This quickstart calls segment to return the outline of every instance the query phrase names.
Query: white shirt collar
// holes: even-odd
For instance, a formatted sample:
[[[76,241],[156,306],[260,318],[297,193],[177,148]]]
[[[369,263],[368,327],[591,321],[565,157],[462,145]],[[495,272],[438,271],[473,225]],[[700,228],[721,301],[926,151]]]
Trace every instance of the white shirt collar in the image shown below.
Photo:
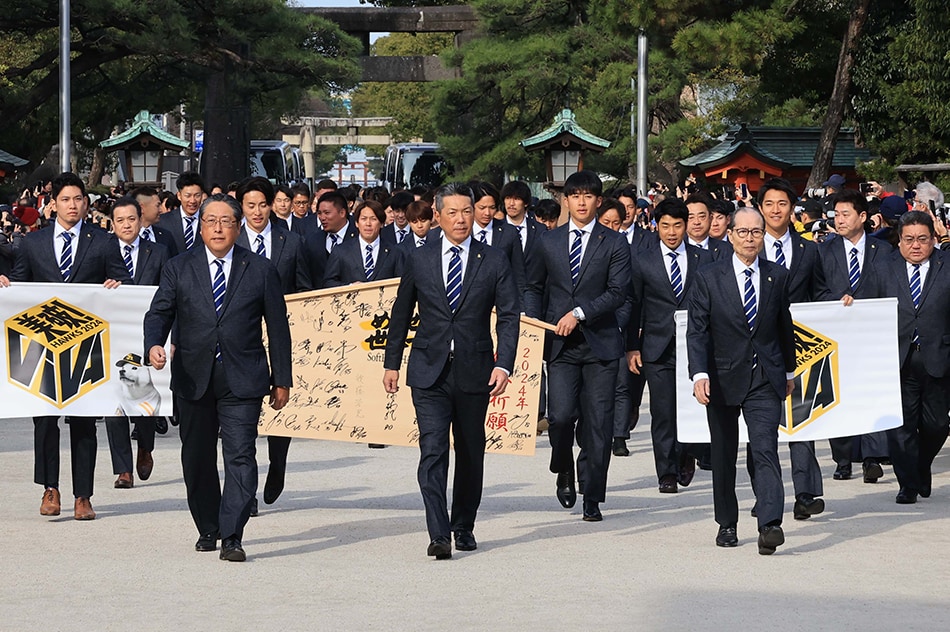
[[[661,250],[664,256],[668,256],[669,252],[675,252],[679,255],[686,255],[686,243],[684,239],[680,244],[675,251],[669,248],[664,242],[660,241]]]
[[[442,241],[442,254],[446,255],[450,254],[450,250],[455,244],[448,240],[443,233],[441,237]],[[460,256],[465,256],[470,249],[472,238],[470,233],[464,241],[458,244],[462,249]]]
[[[271,233],[271,224],[269,220],[264,226],[263,229],[259,232],[255,230],[244,220],[244,225],[248,233],[249,241],[255,241],[257,235],[263,236],[265,240],[269,240]]]
[[[82,222],[75,224],[72,228],[68,229],[64,228],[57,220],[54,224],[54,238],[58,238],[61,233],[68,232],[72,235],[73,239],[74,238],[78,237],[80,233],[80,229]]]
[[[365,253],[366,246],[372,246],[373,251],[377,251],[379,247],[380,240],[379,236],[372,242],[366,242],[360,234],[358,237],[360,244],[360,249],[361,253]]]
[[[586,234],[590,235],[593,229],[594,220],[582,227],[577,225],[574,222],[572,218],[568,223],[569,229],[571,233],[576,230],[580,230]]]
[[[232,245],[232,247],[225,255],[221,257],[217,257],[205,246],[206,255],[207,261],[209,266],[212,266],[217,259],[223,259],[227,267],[232,262],[234,249]]]
[[[733,254],[732,259],[733,267],[736,276],[743,275],[745,270],[751,268],[754,276],[758,274],[759,270],[759,261],[757,256],[754,260],[751,265],[747,265],[740,260],[737,255]]]

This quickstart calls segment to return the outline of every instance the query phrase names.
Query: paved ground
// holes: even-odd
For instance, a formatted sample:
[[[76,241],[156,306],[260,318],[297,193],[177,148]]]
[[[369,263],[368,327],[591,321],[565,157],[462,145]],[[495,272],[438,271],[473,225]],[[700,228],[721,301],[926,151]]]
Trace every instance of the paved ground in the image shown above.
[[[946,453],[937,461],[933,498],[908,507],[893,503],[897,487],[889,467],[879,485],[832,481],[827,447],[821,451],[826,473],[827,512],[806,522],[785,522],[787,544],[772,558],[757,555],[754,520],[745,517],[739,525],[740,547],[729,550],[715,548],[709,474],[701,471],[688,489],[676,495],[657,494],[646,427],[636,430],[632,457],[613,460],[603,523],[581,522],[579,504],[573,511],[562,510],[554,497],[554,476],[547,473],[548,439],[541,436],[534,458],[491,455],[487,460],[485,495],[476,531],[480,549],[440,563],[427,558],[424,518],[415,479],[416,451],[407,447],[374,451],[357,444],[311,441],[294,441],[285,494],[248,525],[244,543],[250,559],[244,564],[224,563],[214,554],[193,551],[196,535],[184,499],[175,429],[157,442],[154,476],[130,490],[114,490],[104,428],[100,427],[95,522],[75,523],[69,510],[56,520],[38,516],[41,489],[32,484],[32,434],[29,420],[0,421],[0,485],[5,499],[0,525],[3,546],[0,583],[0,630],[620,630],[822,630],[826,629],[937,630],[950,625],[950,473]],[[64,490],[69,490],[68,432],[63,431]],[[752,505],[746,480],[739,493],[744,517]]]

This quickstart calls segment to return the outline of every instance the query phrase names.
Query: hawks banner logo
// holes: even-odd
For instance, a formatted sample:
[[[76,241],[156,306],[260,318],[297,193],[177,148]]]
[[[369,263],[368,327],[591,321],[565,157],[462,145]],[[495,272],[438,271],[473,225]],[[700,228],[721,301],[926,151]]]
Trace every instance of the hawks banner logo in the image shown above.
[[[840,386],[838,367],[838,343],[795,321],[794,328],[796,355],[796,366],[793,392],[786,402],[786,418],[785,425],[779,428],[788,434],[793,434],[821,416],[839,403]]]
[[[97,316],[54,297],[6,320],[4,326],[7,343],[7,356],[8,380],[13,384],[61,408],[109,380],[109,338],[108,323]]]

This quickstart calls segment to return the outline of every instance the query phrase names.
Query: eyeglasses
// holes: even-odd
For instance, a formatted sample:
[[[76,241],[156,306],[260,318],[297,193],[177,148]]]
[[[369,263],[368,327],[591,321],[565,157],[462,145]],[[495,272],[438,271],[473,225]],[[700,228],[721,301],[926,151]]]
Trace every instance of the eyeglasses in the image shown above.
[[[202,224],[209,227],[220,226],[224,228],[233,228],[238,223],[232,218],[213,218],[205,217],[200,220]]]
[[[304,200],[300,200],[298,201],[294,201],[293,200],[292,205],[298,207],[305,207],[309,206],[309,201]]]
[[[900,241],[904,244],[909,246],[915,243],[915,242],[922,245],[929,243],[933,240],[933,237],[929,235],[920,235],[916,237],[908,235],[900,237]]]
[[[736,228],[731,230],[737,237],[741,239],[745,239],[751,236],[757,239],[764,237],[764,230],[760,228],[749,229],[747,228]]]

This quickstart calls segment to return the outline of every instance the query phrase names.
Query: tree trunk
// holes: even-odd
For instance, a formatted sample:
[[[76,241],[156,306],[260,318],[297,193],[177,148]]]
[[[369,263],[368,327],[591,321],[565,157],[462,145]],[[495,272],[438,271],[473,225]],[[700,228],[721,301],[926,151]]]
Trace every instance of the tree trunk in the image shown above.
[[[849,95],[851,86],[851,71],[853,67],[857,44],[867,19],[869,0],[854,0],[851,13],[839,56],[834,87],[823,124],[819,143],[806,187],[818,187],[826,180],[830,173],[837,140],[844,114],[845,105]]]
[[[235,88],[232,81],[234,70],[230,60],[225,58],[225,69],[214,73],[208,78],[205,103],[204,120],[204,145],[202,162],[202,174],[208,187],[216,183],[224,188],[231,182],[242,180],[249,175],[250,127],[250,107],[247,101]]]

